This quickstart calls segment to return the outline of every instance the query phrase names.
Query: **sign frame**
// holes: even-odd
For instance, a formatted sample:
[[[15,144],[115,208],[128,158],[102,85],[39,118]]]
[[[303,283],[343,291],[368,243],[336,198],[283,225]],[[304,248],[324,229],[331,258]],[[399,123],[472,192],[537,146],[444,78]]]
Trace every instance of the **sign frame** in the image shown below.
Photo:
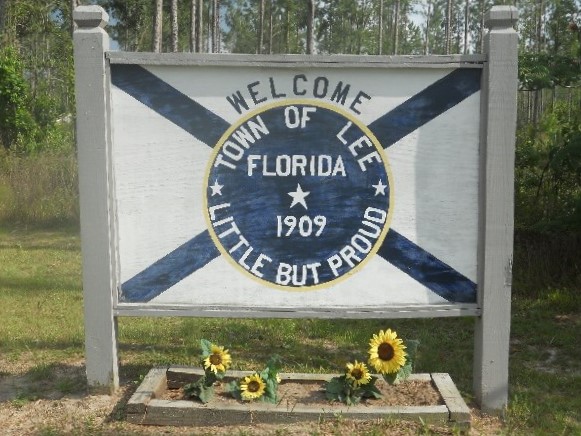
[[[239,67],[273,68],[281,72],[291,69],[320,68],[340,70],[344,68],[360,68],[381,71],[396,69],[401,71],[411,67],[426,70],[434,70],[457,71],[462,68],[481,74],[485,58],[481,55],[461,56],[441,56],[417,57],[401,59],[383,58],[379,61],[372,57],[352,56],[275,56],[196,54],[198,55],[165,53],[159,54],[143,53],[106,52],[105,56],[108,61],[109,68],[108,73],[119,66],[130,68],[137,66],[135,74],[143,74],[142,65],[150,67],[166,66],[203,67],[213,66],[231,69]],[[481,313],[477,302],[429,305],[423,304],[388,306],[374,305],[374,307],[338,306],[328,308],[306,306],[287,308],[235,305],[165,304],[130,302],[120,300],[115,292],[114,299],[115,314],[123,316],[201,316],[294,318],[299,317],[342,318],[386,318],[477,316]],[[128,73],[123,72],[124,81],[118,80],[118,85],[127,89],[132,97],[142,98],[140,91],[131,85],[126,85]],[[148,83],[148,87],[152,87],[155,83]],[[110,195],[115,196],[115,188]],[[176,115],[170,114],[170,118]]]
[[[175,53],[129,53],[109,51],[109,38],[104,29],[108,20],[107,14],[99,6],[80,6],[73,11],[77,27],[74,38],[77,109],[77,131],[85,319],[87,377],[89,386],[96,390],[116,390],[119,386],[117,346],[117,318],[121,316],[165,316],[279,318],[303,317],[364,319],[371,318],[409,318],[475,316],[474,389],[477,400],[485,412],[502,412],[508,402],[508,359],[510,320],[510,302],[513,238],[513,196],[517,77],[517,35],[514,27],[518,15],[515,7],[495,6],[486,16],[485,54],[479,55],[416,56],[342,56],[222,55]],[[118,230],[116,220],[111,121],[111,64],[178,65],[266,66],[280,68],[297,67],[420,68],[482,68],[481,93],[479,203],[477,271],[478,283],[477,302],[452,305],[388,307],[371,310],[363,308],[323,309],[304,308],[282,309],[247,307],[197,307],[127,303],[119,302],[117,290],[119,285]]]

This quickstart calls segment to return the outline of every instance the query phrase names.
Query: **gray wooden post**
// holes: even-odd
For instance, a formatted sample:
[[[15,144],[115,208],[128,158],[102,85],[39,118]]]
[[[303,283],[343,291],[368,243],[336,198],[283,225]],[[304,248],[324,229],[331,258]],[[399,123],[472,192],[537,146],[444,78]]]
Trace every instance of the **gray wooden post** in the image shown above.
[[[115,285],[115,260],[113,243],[113,203],[110,196],[110,137],[108,119],[109,94],[106,62],[104,54],[109,48],[109,38],[103,27],[108,23],[108,14],[99,6],[79,6],[74,11],[73,17],[77,27],[74,33],[75,85],[77,108],[77,136],[83,266],[84,310],[85,324],[86,368],[89,387],[97,391],[113,391],[119,387],[118,371],[116,319],[113,315],[113,308]]]
[[[474,389],[477,401],[485,413],[503,413],[508,401],[508,369],[512,271],[514,203],[514,174],[517,80],[518,58],[518,37],[514,28],[518,15],[517,9],[510,6],[495,6],[486,14],[486,26],[490,29],[485,38],[485,52],[487,56],[484,71],[482,93],[482,130],[481,153],[482,171],[480,180],[481,198],[479,266],[479,304],[483,312],[476,322],[474,362]]]

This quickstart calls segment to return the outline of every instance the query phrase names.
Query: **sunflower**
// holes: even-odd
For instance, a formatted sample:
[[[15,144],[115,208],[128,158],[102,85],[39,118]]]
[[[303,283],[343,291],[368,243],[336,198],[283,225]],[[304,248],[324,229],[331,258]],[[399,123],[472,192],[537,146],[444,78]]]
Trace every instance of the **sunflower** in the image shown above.
[[[266,384],[260,376],[259,374],[253,374],[253,375],[245,377],[241,380],[240,384],[241,396],[243,400],[251,400],[259,398],[265,393]]]
[[[397,373],[401,367],[405,364],[407,353],[403,350],[406,348],[401,338],[397,338],[397,333],[389,329],[384,332],[382,329],[378,334],[374,334],[370,341],[369,358],[369,364],[378,372],[382,374],[389,373]]]
[[[208,369],[216,374],[219,372],[225,372],[231,363],[231,357],[228,351],[223,347],[212,344],[211,347],[211,353],[204,361],[204,368]]]
[[[367,367],[365,363],[359,362],[356,359],[354,363],[348,363],[346,366],[346,378],[356,387],[360,385],[365,385],[371,380],[371,376]]]

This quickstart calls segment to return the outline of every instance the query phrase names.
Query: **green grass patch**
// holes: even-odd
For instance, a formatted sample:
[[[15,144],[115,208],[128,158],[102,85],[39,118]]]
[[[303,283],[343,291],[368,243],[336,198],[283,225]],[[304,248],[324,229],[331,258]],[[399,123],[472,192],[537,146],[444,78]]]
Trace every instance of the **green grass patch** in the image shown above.
[[[8,231],[5,229],[0,232],[0,263],[2,270],[0,277],[0,343],[4,355],[15,358],[24,353],[32,354],[37,361],[52,361],[73,356],[81,357],[83,353],[84,334],[83,329],[80,255],[78,237],[65,232],[59,232],[55,230],[39,232],[38,238],[31,237],[30,234],[22,235],[19,230]]]
[[[26,156],[10,153],[0,148],[0,223],[18,223],[26,225],[61,225],[65,224],[76,225],[79,220],[79,208],[76,151],[72,148],[53,151],[47,151]]]
[[[33,394],[29,393],[19,393],[16,398],[11,401],[11,403],[14,407],[19,408],[23,407],[27,404],[31,402],[36,401],[39,397]]]
[[[191,318],[128,318],[119,319],[121,375],[124,382],[138,383],[152,366],[163,364],[198,364],[200,338],[206,338],[230,348],[235,369],[259,369],[273,352],[283,357],[284,370],[300,372],[341,372],[346,362],[354,359],[365,360],[369,337],[380,329],[392,328],[405,338],[421,340],[416,372],[448,372],[467,400],[472,400],[472,377],[474,318],[393,320],[274,320]],[[26,368],[26,377],[35,389],[23,390],[12,398],[12,404],[21,406],[55,392],[65,395],[83,393],[86,388],[83,370],[69,364],[82,360],[84,353],[84,336],[79,239],[74,229],[5,227],[0,229],[0,346],[1,377],[13,376],[21,368]],[[517,292],[513,304],[510,371],[510,402],[504,429],[507,434],[579,434],[581,430],[581,353],[577,338],[581,323],[581,296],[574,288],[555,288],[525,296]],[[382,434],[388,424],[375,424],[366,428],[367,434]]]

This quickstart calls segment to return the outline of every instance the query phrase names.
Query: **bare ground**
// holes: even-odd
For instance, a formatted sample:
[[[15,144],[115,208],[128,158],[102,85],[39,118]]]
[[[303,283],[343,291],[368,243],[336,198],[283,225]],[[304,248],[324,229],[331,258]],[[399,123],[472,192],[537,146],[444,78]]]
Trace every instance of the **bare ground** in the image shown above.
[[[84,361],[73,361],[47,367],[43,372],[31,372],[32,365],[7,362],[0,357],[0,432],[5,435],[68,434],[146,434],[201,434],[224,435],[239,434],[252,435],[287,434],[291,435],[370,434],[408,435],[427,432],[427,428],[420,423],[397,421],[355,421],[336,419],[312,423],[297,423],[285,425],[260,424],[234,427],[160,427],[131,424],[125,421],[124,405],[138,385],[127,381],[115,395],[92,395],[86,392]],[[480,415],[477,410],[473,408],[471,435],[489,435],[501,433],[501,421],[497,418]],[[456,434],[454,429],[446,427],[429,427],[431,434]]]

